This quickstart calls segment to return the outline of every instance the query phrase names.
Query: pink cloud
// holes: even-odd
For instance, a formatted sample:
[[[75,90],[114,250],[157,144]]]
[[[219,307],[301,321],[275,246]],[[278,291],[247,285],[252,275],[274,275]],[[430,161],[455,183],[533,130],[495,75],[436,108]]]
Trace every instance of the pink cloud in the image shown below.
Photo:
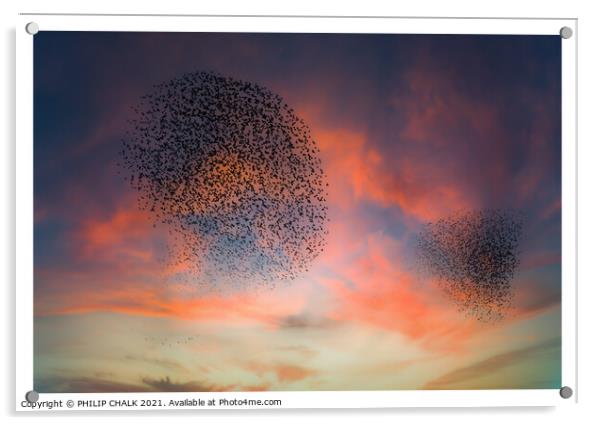
[[[322,152],[326,174],[330,183],[330,199],[333,204],[342,209],[350,208],[356,202],[366,200],[377,203],[384,207],[398,206],[401,210],[423,220],[432,220],[458,210],[467,209],[473,202],[461,188],[444,178],[438,178],[437,170],[426,163],[407,159],[398,159],[398,166],[394,167],[384,161],[384,154],[368,144],[365,135],[344,130],[316,131],[315,136]],[[426,174],[429,178],[425,179]]]

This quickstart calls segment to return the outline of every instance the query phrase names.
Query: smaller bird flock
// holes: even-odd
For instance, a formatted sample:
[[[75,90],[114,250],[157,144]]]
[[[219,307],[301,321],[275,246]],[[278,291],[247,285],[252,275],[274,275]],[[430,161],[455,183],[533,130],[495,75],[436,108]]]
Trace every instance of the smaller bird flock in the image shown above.
[[[156,86],[134,109],[135,116],[123,141],[122,164],[130,184],[138,193],[139,207],[152,213],[158,223],[168,227],[173,241],[168,255],[171,265],[186,265],[188,276],[201,284],[216,287],[226,285],[244,286],[251,282],[272,285],[276,282],[291,280],[308,270],[311,263],[324,248],[327,217],[325,180],[317,145],[307,126],[279,96],[262,86],[208,72],[197,72],[184,75]]]
[[[179,337],[161,337],[145,336],[143,340],[148,346],[155,347],[163,347],[170,348],[179,346],[183,346],[194,343],[200,339],[200,334],[195,335]]]
[[[435,278],[445,293],[461,310],[483,322],[502,319],[511,303],[512,296],[511,283],[519,263],[519,246],[523,225],[523,219],[520,213],[510,210],[483,210],[459,214],[426,224],[418,236],[417,245],[417,261],[420,270]]]

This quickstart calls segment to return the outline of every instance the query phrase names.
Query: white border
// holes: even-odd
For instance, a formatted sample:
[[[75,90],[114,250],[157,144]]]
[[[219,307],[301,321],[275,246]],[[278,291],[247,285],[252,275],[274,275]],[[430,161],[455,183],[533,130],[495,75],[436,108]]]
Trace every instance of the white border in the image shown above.
[[[64,15],[20,15],[17,20],[16,176],[16,353],[16,411],[32,411],[31,407],[23,405],[24,395],[33,387],[33,37],[25,32],[25,25],[34,20],[42,31],[62,30],[81,31],[250,32],[329,33],[483,34],[557,35],[563,26],[570,26],[574,32],[573,38],[562,40],[562,385],[571,387],[576,393],[570,400],[561,399],[557,390],[393,391],[316,391],[200,393],[40,394],[40,401],[62,401],[63,406],[53,410],[78,410],[65,406],[68,400],[132,400],[238,399],[281,399],[281,408],[431,407],[488,406],[557,406],[577,402],[576,361],[576,295],[577,291],[576,268],[576,148],[576,113],[577,19],[514,19],[345,17],[174,16]],[[97,405],[86,409],[136,410],[136,407],[110,407]],[[229,408],[263,408],[256,406],[243,405]],[[170,408],[163,406],[150,409]]]

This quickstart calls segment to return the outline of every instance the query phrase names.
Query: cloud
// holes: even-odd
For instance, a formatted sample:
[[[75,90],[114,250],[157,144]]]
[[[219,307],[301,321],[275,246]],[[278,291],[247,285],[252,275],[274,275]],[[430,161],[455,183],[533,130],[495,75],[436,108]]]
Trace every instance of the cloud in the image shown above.
[[[546,250],[548,251],[537,251],[525,253],[524,252],[523,257],[521,264],[521,269],[523,270],[534,269],[546,266],[553,265],[561,263],[561,253],[556,251]]]
[[[235,387],[229,386],[222,386],[204,383],[199,381],[173,382],[169,376],[157,379],[151,378],[143,378],[140,383],[127,383],[119,381],[87,377],[62,377],[57,376],[46,378],[36,378],[34,388],[41,393],[117,393],[140,392],[196,392],[229,391]]]
[[[314,370],[299,366],[293,365],[276,365],[275,369],[278,379],[282,382],[293,382],[305,379],[318,373]]]
[[[283,317],[279,322],[280,329],[296,329],[300,330],[309,329],[319,329],[328,328],[337,324],[335,321],[322,317],[318,317],[312,316],[305,314],[296,314]]]
[[[280,383],[291,383],[303,380],[309,377],[316,375],[318,371],[307,367],[285,363],[270,364],[258,362],[249,362],[246,366],[246,368],[261,377],[267,374],[273,374]]]
[[[130,362],[138,363],[142,362],[152,366],[157,366],[164,369],[181,372],[189,373],[188,368],[184,367],[180,362],[168,359],[151,358],[151,357],[142,356],[126,355],[123,359]]]
[[[259,384],[261,385],[257,385],[245,386],[241,387],[241,391],[258,392],[264,391],[268,391],[270,390],[270,386],[266,384]]]
[[[78,254],[88,258],[92,257],[97,261],[110,259],[115,260],[125,256],[130,256],[145,262],[153,260],[153,252],[149,242],[153,238],[151,218],[148,214],[133,206],[129,208],[121,208],[111,214],[107,219],[99,218],[91,218],[85,219],[78,233],[80,244],[78,248]]]
[[[431,349],[449,351],[459,350],[465,341],[475,334],[481,328],[472,321],[466,320],[464,316],[437,296],[437,291],[430,282],[418,282],[415,276],[407,270],[397,257],[400,242],[383,234],[373,234],[368,237],[366,250],[352,262],[346,265],[339,278],[325,280],[321,281],[333,294],[335,303],[328,316],[333,320],[376,327],[398,333]]]
[[[189,271],[186,264],[166,266],[160,259],[160,249],[163,229],[153,228],[146,213],[139,211],[135,205],[126,199],[121,207],[109,214],[100,212],[80,220],[80,227],[67,235],[70,241],[69,264],[65,266],[54,264],[35,267],[36,290],[35,315],[41,316],[90,313],[95,312],[113,312],[154,317],[169,317],[190,320],[226,321],[230,323],[245,322],[257,322],[276,328],[283,317],[298,314],[304,303],[303,288],[282,291],[270,290],[246,291],[209,290],[200,282],[195,282],[193,274],[183,281],[178,276]]]
[[[49,378],[36,378],[34,384],[35,390],[40,393],[80,393],[111,392],[116,393],[139,392],[147,392],[153,390],[147,386],[102,379],[86,377],[51,377]]]
[[[235,322],[258,322],[268,326],[277,326],[281,317],[296,314],[304,302],[302,298],[292,297],[273,291],[246,292],[208,291],[201,282],[180,280],[179,276],[188,271],[186,264],[167,266],[159,259],[166,254],[160,251],[166,236],[161,228],[153,228],[147,213],[141,212],[132,200],[126,197],[120,207],[112,211],[92,214],[80,218],[78,228],[63,235],[69,241],[68,264],[36,265],[35,272],[36,293],[35,302],[35,315],[42,316],[89,313],[94,312],[113,312],[153,317],[169,317],[190,320],[211,320]]]
[[[294,355],[298,355],[306,359],[314,357],[318,354],[318,351],[302,345],[288,345],[286,346],[279,347],[279,350],[290,353]]]
[[[112,312],[151,317],[167,317],[187,320],[218,321],[233,324],[254,322],[263,324],[269,327],[276,327],[284,316],[294,314],[300,309],[304,299],[284,299],[277,295],[259,297],[245,293],[222,295],[209,294],[188,297],[180,295],[177,290],[171,291],[134,281],[118,281],[118,285],[98,289],[92,297],[91,291],[76,291],[68,296],[55,296],[55,303],[50,303],[50,297],[45,298],[43,303],[36,304],[36,316],[43,316],[90,313],[95,312]]]
[[[391,67],[393,74],[388,76],[385,92],[381,92],[378,85],[356,84],[355,75],[329,69],[319,78],[338,81],[307,97],[310,84],[300,93],[289,94],[297,101],[296,107],[309,123],[322,152],[327,176],[331,181],[332,199],[344,207],[353,201],[373,201],[384,207],[398,207],[408,214],[423,220],[433,220],[460,210],[488,207],[528,208],[548,217],[558,209],[559,186],[557,182],[560,150],[558,134],[559,101],[554,68],[547,64],[538,71],[545,74],[549,89],[544,91],[532,83],[533,69],[525,69],[520,77],[514,76],[501,84],[506,71],[492,72],[494,68],[483,70],[478,55],[471,55],[472,48],[462,49],[465,60],[432,54],[439,40],[425,40],[425,46],[402,66]],[[468,76],[465,63],[473,63],[479,74]],[[343,78],[347,78],[348,87],[355,87],[353,95],[348,95]]]
[[[183,383],[172,382],[169,376],[164,377],[166,378],[155,379],[151,378],[143,378],[142,382],[150,387],[152,391],[163,392],[201,392],[224,391],[230,391],[233,387],[225,386],[227,387],[203,383],[197,381],[181,382]]]
[[[373,202],[385,208],[398,207],[404,212],[423,220],[431,220],[456,211],[469,208],[473,203],[467,192],[457,185],[444,174],[444,168],[430,165],[428,161],[418,160],[406,154],[393,158],[387,158],[387,152],[379,150],[378,144],[368,143],[366,134],[345,130],[319,130],[314,132],[324,159],[324,167],[331,188],[330,193],[331,202],[339,208],[346,209],[363,201]]]
[[[325,314],[329,319],[341,324],[354,324],[373,327],[398,333],[425,348],[435,352],[462,353],[473,339],[496,328],[527,320],[557,306],[560,301],[560,288],[554,279],[558,276],[553,270],[546,274],[534,272],[517,276],[513,281],[512,306],[500,310],[506,317],[499,322],[484,323],[473,320],[450,304],[442,290],[435,282],[419,276],[411,264],[406,263],[409,254],[404,253],[403,242],[378,231],[367,236],[365,245],[355,251],[349,249],[347,262],[340,261],[336,276],[319,280],[329,291],[332,302],[330,308]]]
[[[540,273],[517,278],[515,284],[514,309],[515,313],[519,319],[525,319],[531,316],[537,315],[549,309],[559,307],[561,300],[561,287],[559,284],[559,278],[550,282],[548,277],[544,274]]]
[[[507,352],[490,357],[486,359],[452,371],[438,378],[427,383],[424,388],[428,389],[482,389],[484,384],[472,383],[472,381],[485,378],[490,375],[502,371],[507,368],[519,364],[523,364],[534,359],[541,359],[541,356],[560,349],[560,339],[551,339],[540,344]],[[546,382],[544,388],[551,388],[550,381]],[[516,382],[512,387],[518,386]],[[526,377],[530,379],[533,377]]]

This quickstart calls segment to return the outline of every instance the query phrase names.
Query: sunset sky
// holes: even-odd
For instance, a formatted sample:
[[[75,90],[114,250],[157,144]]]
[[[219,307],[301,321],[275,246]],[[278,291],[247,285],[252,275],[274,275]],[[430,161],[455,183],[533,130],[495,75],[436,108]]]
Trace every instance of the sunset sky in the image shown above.
[[[41,32],[34,37],[35,325],[35,389],[40,392],[457,389],[519,388],[560,388],[560,357],[561,241],[560,38],[556,36],[487,36]],[[194,71],[210,71],[259,84],[280,95],[308,125],[318,146],[329,188],[327,198],[330,219],[326,247],[307,273],[269,289],[247,284],[235,289],[210,290],[173,279],[180,271],[160,261],[167,238],[163,226],[153,227],[149,214],[136,206],[137,194],[118,173],[119,152],[131,109],[154,85]],[[525,216],[519,269],[512,282],[514,296],[511,310],[498,322],[477,321],[457,309],[432,280],[420,278],[414,263],[413,243],[422,225],[459,212],[486,209],[519,209]]]

